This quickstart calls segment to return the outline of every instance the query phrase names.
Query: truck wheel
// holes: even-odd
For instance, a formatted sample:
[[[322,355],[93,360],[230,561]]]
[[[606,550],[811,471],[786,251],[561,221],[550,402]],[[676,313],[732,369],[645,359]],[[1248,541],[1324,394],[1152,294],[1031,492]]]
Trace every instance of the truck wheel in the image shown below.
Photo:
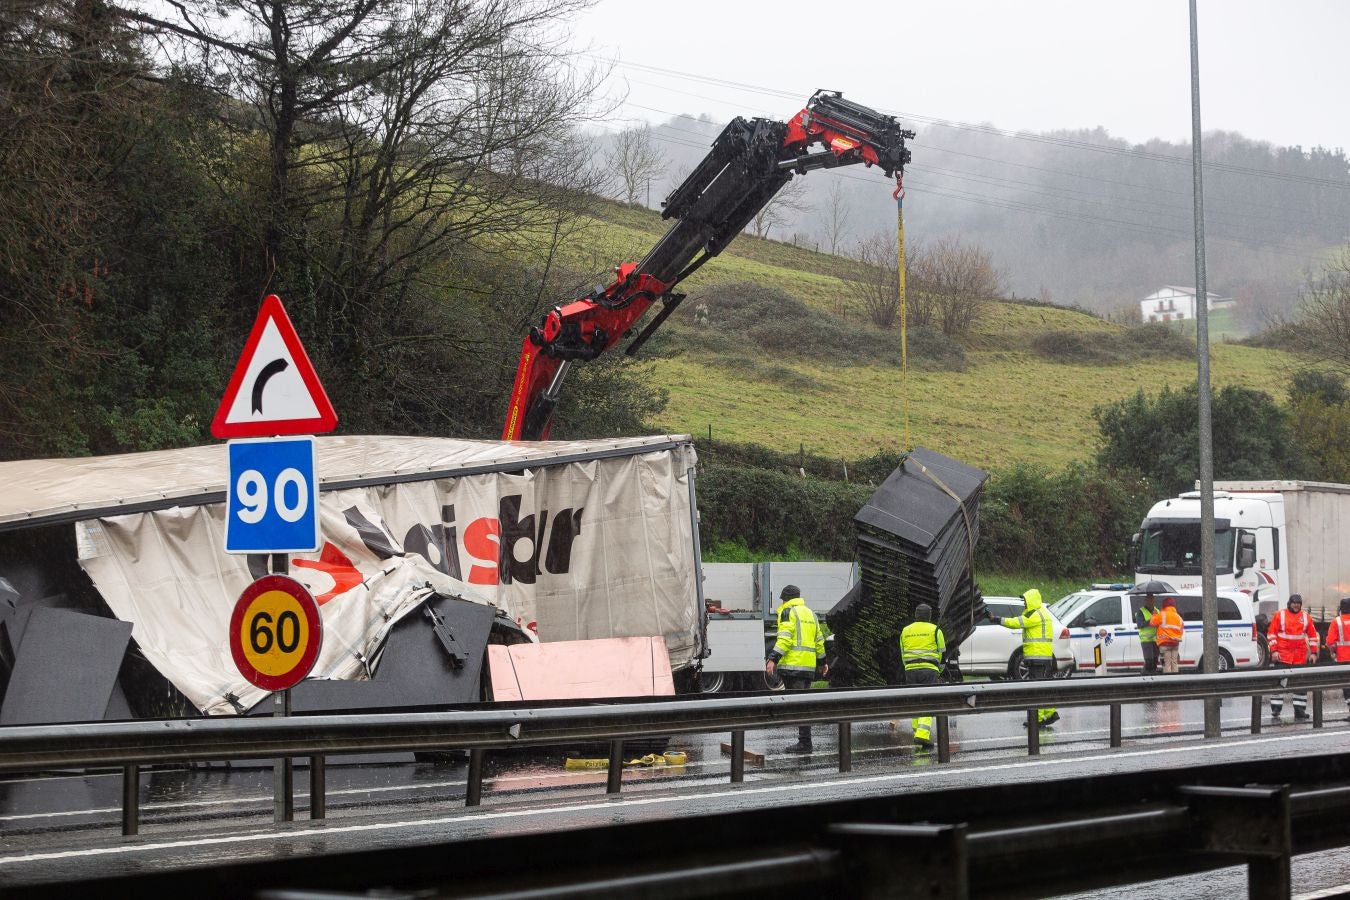
[[[1259,668],[1267,668],[1270,664],[1270,653],[1266,637],[1262,634],[1257,640],[1258,652]]]
[[[1007,672],[1007,676],[1010,680],[1019,681],[1024,681],[1029,679],[1029,670],[1025,663],[1023,652],[1020,648],[1013,652],[1010,658]]]
[[[770,675],[766,672],[761,672],[763,688],[772,691],[778,692],[786,690],[786,685],[782,678],[777,673]]]
[[[698,685],[698,692],[706,694],[711,694],[720,692],[725,686],[725,673],[721,672],[709,673],[711,672],[704,672],[700,674]]]

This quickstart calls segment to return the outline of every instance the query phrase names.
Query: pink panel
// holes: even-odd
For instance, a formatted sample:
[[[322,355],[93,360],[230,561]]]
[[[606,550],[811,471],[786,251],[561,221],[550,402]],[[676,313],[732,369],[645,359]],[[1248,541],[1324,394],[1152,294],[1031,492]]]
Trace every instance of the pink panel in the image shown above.
[[[664,640],[659,637],[628,637],[620,638],[509,645],[489,645],[487,649],[493,696],[496,701],[524,700],[583,699],[674,695],[673,677]]]

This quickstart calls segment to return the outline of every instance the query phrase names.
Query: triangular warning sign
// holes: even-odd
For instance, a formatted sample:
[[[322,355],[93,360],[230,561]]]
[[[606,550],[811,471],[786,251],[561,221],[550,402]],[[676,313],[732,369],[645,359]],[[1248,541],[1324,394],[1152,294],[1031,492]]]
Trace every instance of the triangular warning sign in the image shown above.
[[[337,425],[337,416],[279,298],[268,294],[263,303],[212,423],[211,433],[222,439],[331,432]]]

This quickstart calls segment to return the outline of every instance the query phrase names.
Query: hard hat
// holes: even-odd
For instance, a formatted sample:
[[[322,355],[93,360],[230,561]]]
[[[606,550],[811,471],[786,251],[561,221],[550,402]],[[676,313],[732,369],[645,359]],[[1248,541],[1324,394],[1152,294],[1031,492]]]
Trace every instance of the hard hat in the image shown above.
[[[800,589],[795,585],[790,584],[785,586],[780,593],[780,600],[788,600],[798,598],[801,596]]]
[[[932,615],[932,608],[929,604],[923,603],[919,603],[915,608],[914,612],[916,620],[923,621],[931,621]]]
[[[1287,603],[1287,608],[1291,608],[1295,604],[1302,605],[1303,601],[1301,594],[1294,593],[1289,596]]]

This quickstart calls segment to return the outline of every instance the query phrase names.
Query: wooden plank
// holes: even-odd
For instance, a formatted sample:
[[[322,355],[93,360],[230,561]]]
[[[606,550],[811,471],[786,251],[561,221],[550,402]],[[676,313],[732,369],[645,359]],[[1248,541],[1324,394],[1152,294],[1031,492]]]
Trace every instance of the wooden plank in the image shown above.
[[[765,753],[747,749],[742,752],[745,760],[746,761],[758,765],[763,765],[765,761]],[[730,756],[732,752],[732,747],[730,743],[724,742],[720,744],[722,756]]]

